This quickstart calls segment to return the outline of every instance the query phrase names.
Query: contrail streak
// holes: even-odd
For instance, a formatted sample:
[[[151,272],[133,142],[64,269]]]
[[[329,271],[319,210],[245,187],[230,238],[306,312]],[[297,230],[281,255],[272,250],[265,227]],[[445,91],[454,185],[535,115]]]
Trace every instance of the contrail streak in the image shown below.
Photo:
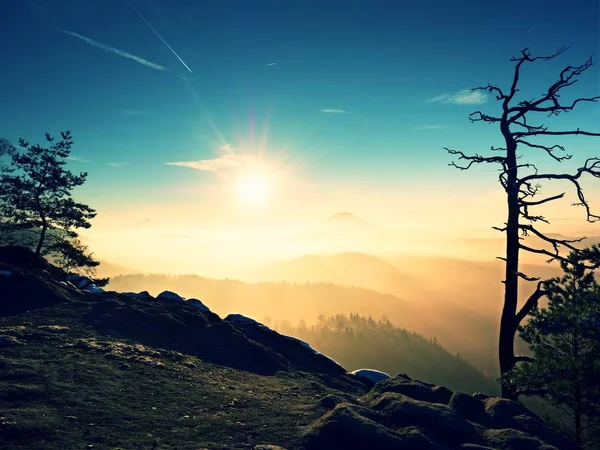
[[[77,33],[65,30],[55,27],[55,29],[61,32],[71,36],[75,37],[84,41],[91,45],[104,50],[135,61],[141,64],[146,66],[157,70],[168,71],[169,69],[158,64],[152,62],[140,57],[110,46],[101,43],[90,38],[84,36]]]
[[[133,10],[148,26],[156,35],[168,48],[185,67],[192,74],[192,70],[188,66],[182,59],[175,51],[162,37],[154,28],[145,18],[134,6],[130,1],[131,0],[126,0],[129,5]]]

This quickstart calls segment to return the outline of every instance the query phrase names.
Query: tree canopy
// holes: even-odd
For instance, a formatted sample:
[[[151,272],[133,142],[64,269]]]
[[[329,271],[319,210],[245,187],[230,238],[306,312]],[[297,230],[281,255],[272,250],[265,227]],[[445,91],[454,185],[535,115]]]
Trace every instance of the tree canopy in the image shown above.
[[[6,141],[0,141],[0,155],[5,154],[10,158],[10,164],[6,165],[0,173],[0,216],[3,220],[0,224],[5,235],[3,239],[34,248],[37,256],[46,255],[54,257],[68,269],[92,269],[99,264],[94,261],[86,246],[77,240],[78,236],[77,229],[91,227],[90,220],[96,216],[95,210],[83,203],[75,201],[72,197],[72,192],[75,188],[84,184],[87,178],[87,172],[76,174],[66,168],[73,143],[70,131],[63,131],[59,140],[46,133],[46,147],[39,144],[31,145],[23,139],[19,139],[19,149],[15,148]]]

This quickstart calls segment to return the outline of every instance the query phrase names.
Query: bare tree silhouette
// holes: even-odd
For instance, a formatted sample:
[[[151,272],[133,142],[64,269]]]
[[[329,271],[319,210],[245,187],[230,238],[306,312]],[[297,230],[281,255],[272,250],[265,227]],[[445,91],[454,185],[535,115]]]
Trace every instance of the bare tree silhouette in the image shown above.
[[[491,147],[490,151],[495,153],[484,156],[478,154],[468,155],[461,151],[443,147],[448,153],[457,157],[457,161],[448,164],[460,170],[467,170],[475,164],[499,164],[499,181],[505,191],[508,210],[507,220],[503,227],[492,227],[506,234],[506,255],[498,258],[505,262],[505,290],[499,337],[499,363],[502,376],[508,373],[518,361],[527,361],[530,357],[514,355],[514,339],[518,326],[546,293],[543,281],[519,272],[519,254],[521,250],[548,256],[551,260],[565,261],[562,251],[582,252],[591,267],[598,267],[598,248],[583,250],[575,245],[583,239],[561,239],[541,232],[535,225],[540,222],[550,223],[544,216],[531,212],[534,207],[562,199],[566,192],[541,198],[535,198],[541,194],[539,180],[564,180],[570,182],[574,188],[578,199],[577,205],[584,208],[587,222],[600,221],[600,215],[593,214],[579,181],[584,174],[600,179],[600,157],[588,158],[583,166],[573,174],[559,173],[540,173],[534,164],[521,161],[522,155],[517,152],[523,148],[544,150],[547,156],[560,163],[571,158],[562,145],[546,145],[535,143],[531,139],[541,136],[555,136],[578,135],[600,137],[600,132],[590,132],[579,129],[560,131],[553,131],[543,124],[535,125],[528,120],[537,113],[545,113],[549,117],[572,111],[579,104],[599,101],[600,95],[584,98],[578,98],[568,105],[562,105],[560,95],[562,90],[576,83],[580,75],[594,64],[592,57],[580,66],[567,66],[560,72],[559,79],[538,99],[515,101],[523,64],[553,60],[569,49],[565,46],[550,56],[533,56],[528,48],[522,50],[520,56],[511,58],[516,63],[511,88],[507,91],[491,85],[474,88],[470,91],[485,91],[496,96],[496,101],[501,102],[502,112],[499,118],[477,110],[469,115],[470,121],[498,124],[505,143],[503,148]],[[532,282],[539,282],[535,291],[518,310],[518,288],[519,278]],[[547,247],[537,248],[523,243],[523,236],[533,235],[540,239]],[[502,393],[504,398],[516,399],[518,395],[507,386],[503,386]]]

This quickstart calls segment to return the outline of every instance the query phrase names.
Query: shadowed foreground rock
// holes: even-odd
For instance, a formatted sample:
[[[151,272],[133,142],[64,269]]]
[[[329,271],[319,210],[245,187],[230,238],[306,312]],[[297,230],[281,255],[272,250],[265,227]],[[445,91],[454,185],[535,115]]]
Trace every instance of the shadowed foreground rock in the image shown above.
[[[481,399],[458,392],[452,392],[445,388],[415,381],[404,375],[399,375],[394,378],[376,384],[370,392],[350,403],[338,397],[323,404],[333,409],[308,427],[304,437],[306,448],[317,449],[343,450],[368,448],[418,450],[467,449],[546,450],[567,450],[575,448],[572,442],[549,428],[540,418],[518,403],[495,397]]]

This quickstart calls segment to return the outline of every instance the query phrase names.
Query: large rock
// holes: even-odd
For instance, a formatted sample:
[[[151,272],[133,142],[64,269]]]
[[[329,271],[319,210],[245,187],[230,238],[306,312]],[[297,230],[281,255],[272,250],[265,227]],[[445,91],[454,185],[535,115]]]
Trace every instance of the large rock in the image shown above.
[[[377,370],[371,369],[366,369],[362,369],[354,370],[349,374],[368,380],[374,384],[392,378],[388,374]]]
[[[519,403],[500,398],[488,398],[485,403],[485,410],[494,423],[504,428],[510,428],[537,436],[550,445],[560,448],[566,448],[570,445],[570,441],[558,433],[548,427],[541,418]]]
[[[396,432],[386,427],[380,423],[382,418],[369,409],[344,403],[337,406],[323,417],[316,423],[311,426],[305,436],[306,448],[317,450],[346,450],[361,449],[396,450],[400,449],[413,450],[442,450],[443,447],[437,446],[425,435],[415,428],[409,428]]]
[[[448,404],[452,396],[452,392],[448,389],[442,386],[438,386],[414,380],[403,374],[400,374],[395,377],[376,384],[372,392],[374,395],[386,392],[393,392],[405,395],[414,399],[433,403]]]
[[[76,290],[51,279],[47,279],[28,271],[21,271],[13,268],[11,277],[0,277],[0,316],[7,316],[22,313],[34,309],[41,308],[57,304],[61,302],[69,300],[76,296]]]
[[[413,380],[405,375],[398,375],[394,378],[379,382],[364,396],[356,399],[348,398],[346,402],[339,396],[329,396],[322,399],[320,406],[333,409],[312,424],[306,435],[307,448],[323,449],[327,448],[336,449],[372,448],[419,449],[524,450],[570,450],[576,448],[572,442],[554,431],[537,416],[517,402],[481,395],[473,396]]]
[[[86,323],[104,332],[129,338],[149,346],[173,350],[197,356],[208,362],[261,374],[273,374],[280,370],[289,370],[290,364],[284,357],[272,349],[252,340],[213,313],[202,313],[193,307],[183,307],[184,303],[123,295],[113,294],[111,296],[93,304],[90,310],[83,318]]]
[[[250,318],[237,314],[231,314],[225,318],[225,322],[229,323],[235,328],[239,330],[250,339],[259,343],[269,348],[282,355],[290,364],[293,369],[301,371],[322,373],[333,375],[346,375],[346,370],[330,358],[313,349],[310,345],[297,339],[282,335],[266,326]]]
[[[386,392],[374,400],[370,406],[388,420],[393,429],[415,426],[422,430],[426,430],[427,434],[446,444],[456,446],[466,443],[483,444],[483,440],[474,426],[458,413],[448,406],[437,403],[416,400],[394,392]]]

